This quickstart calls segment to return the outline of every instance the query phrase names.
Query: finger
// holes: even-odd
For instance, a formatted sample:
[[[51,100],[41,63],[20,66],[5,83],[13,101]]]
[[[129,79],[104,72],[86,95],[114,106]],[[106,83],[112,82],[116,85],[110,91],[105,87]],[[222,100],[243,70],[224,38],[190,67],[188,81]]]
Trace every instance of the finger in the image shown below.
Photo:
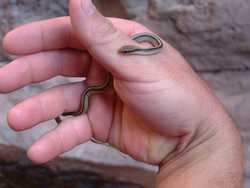
[[[8,114],[8,123],[11,128],[17,131],[25,130],[31,128],[40,123],[49,120],[53,119],[58,116],[64,112],[69,111],[74,111],[78,108],[81,94],[85,87],[86,88],[82,82],[78,83],[73,83],[56,87],[48,90],[38,95],[32,97],[20,103],[10,110]]]
[[[137,71],[134,71],[136,67],[137,69],[146,65],[140,64],[134,62],[157,60],[152,58],[152,56],[147,57],[137,56],[123,56],[118,53],[118,51],[122,46],[127,45],[136,45],[136,42],[132,40],[125,34],[115,27],[111,22],[98,12],[98,11],[94,6],[91,0],[70,0],[70,14],[72,25],[76,34],[81,42],[86,45],[88,50],[94,58],[100,61],[102,65],[117,77],[118,73],[120,77],[125,75],[128,78],[134,77],[138,77]],[[116,63],[121,62],[123,63]]]
[[[48,133],[43,136],[36,142],[32,145],[28,152],[28,157],[33,161],[37,163],[43,163],[47,162],[71,149],[80,144],[87,141],[92,137],[91,126],[89,121],[86,115],[82,115],[74,118],[68,119],[63,122],[54,130]]]
[[[59,49],[68,48],[82,49],[83,46],[76,36],[72,29],[69,17],[61,17],[59,18],[55,18],[47,20],[35,22],[21,26],[8,33],[3,40],[3,46],[5,50],[12,54],[27,54],[50,50],[55,50]],[[147,30],[142,26],[132,21],[115,18],[108,18],[112,23],[123,32],[129,35],[135,32],[141,32]]]
[[[43,51],[66,48],[73,46],[76,48],[81,48],[75,37],[73,39],[73,33],[71,29],[71,25],[69,21],[65,16],[60,18],[47,20],[48,21],[39,21],[19,27],[8,33],[4,38],[3,43],[4,49],[10,53],[15,54],[28,54]],[[23,44],[25,40],[25,46]]]
[[[111,89],[111,83],[109,88],[105,89],[105,92],[99,93],[98,95],[92,96],[89,104],[88,115],[90,122],[92,122],[92,127],[93,133],[95,138],[101,141],[106,142],[108,138],[112,123],[115,99],[113,91]],[[95,62],[91,63],[91,67],[86,80],[86,84],[89,85],[93,86],[102,85],[108,77],[108,74],[99,63]]]
[[[32,55],[22,57],[15,60],[11,63],[7,65],[0,69],[0,92],[9,92],[17,89],[32,83],[36,83],[47,80],[54,77],[59,75],[66,76],[82,76],[87,73],[90,61],[90,57],[89,57],[88,53],[84,52],[69,50],[63,50],[59,51],[54,51],[44,52]]]

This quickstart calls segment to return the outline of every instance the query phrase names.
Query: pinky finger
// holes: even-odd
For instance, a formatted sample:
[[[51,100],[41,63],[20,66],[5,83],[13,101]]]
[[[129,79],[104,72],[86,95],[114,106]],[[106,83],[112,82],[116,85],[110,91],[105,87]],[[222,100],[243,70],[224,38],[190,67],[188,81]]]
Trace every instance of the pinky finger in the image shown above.
[[[82,115],[80,116],[64,120],[57,128],[41,137],[41,138],[32,145],[28,152],[28,156],[30,159],[36,163],[45,163],[66,152],[78,145],[88,141],[92,136],[91,125],[86,115]]]

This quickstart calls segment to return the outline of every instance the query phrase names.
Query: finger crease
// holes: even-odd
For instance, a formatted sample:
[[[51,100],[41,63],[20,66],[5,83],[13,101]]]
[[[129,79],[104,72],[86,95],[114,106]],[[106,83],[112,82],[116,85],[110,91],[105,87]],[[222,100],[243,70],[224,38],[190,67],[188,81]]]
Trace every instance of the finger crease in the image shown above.
[[[71,33],[71,30],[67,28],[65,28],[66,36],[67,44],[69,47],[72,39]]]
[[[58,135],[59,141],[59,154],[63,153],[64,151],[65,146],[64,145],[64,141],[63,136],[60,131],[60,130],[59,128],[56,135]]]
[[[64,63],[63,62],[65,61],[60,62],[62,63],[55,63],[57,66],[56,70],[58,75],[63,75],[64,67]],[[59,56],[57,57],[59,58],[55,57],[55,59],[57,59],[61,58],[60,57],[59,51],[58,53],[57,51],[55,56]]]
[[[35,83],[36,82],[35,77],[34,71],[35,72],[33,69],[32,63],[29,61],[27,61],[28,69],[29,74],[28,72],[30,79],[31,84],[32,83]]]
[[[40,33],[41,40],[41,44],[40,49],[41,47],[40,51],[44,50],[45,48],[45,37],[44,28],[42,23],[40,23],[40,27],[41,33],[40,31],[41,35]]]
[[[94,126],[91,120],[88,115],[87,113],[87,117],[88,119],[91,132],[93,138],[95,138],[95,135]]]
[[[64,113],[69,106],[66,95],[66,91],[65,93],[66,89],[65,91],[65,86],[62,86],[62,95],[58,95],[61,96],[63,96],[62,101],[63,107],[63,111]]]
[[[72,127],[73,127],[76,140],[76,144],[78,145],[81,144],[82,140],[81,142],[81,137],[79,132],[81,131],[78,131],[76,122],[74,120],[73,123]]]
[[[112,33],[112,37],[108,37],[109,38],[102,37],[102,39],[101,40],[97,40],[93,41],[91,48],[93,48],[93,49],[97,46],[106,46],[113,43],[115,41],[119,41],[119,39],[121,36],[121,35],[117,29],[114,33]],[[110,36],[111,36],[111,34],[109,35]]]
[[[116,110],[116,103],[117,99],[116,96],[113,102],[112,109],[113,111],[112,116],[111,125],[108,131],[108,135],[107,136],[106,141],[112,141],[110,140],[111,138],[111,132],[113,128],[115,118]]]
[[[40,96],[39,98],[38,96],[38,101],[41,111],[42,118],[41,121],[45,121],[46,120],[45,116],[46,118],[45,113],[45,109],[43,103]]]

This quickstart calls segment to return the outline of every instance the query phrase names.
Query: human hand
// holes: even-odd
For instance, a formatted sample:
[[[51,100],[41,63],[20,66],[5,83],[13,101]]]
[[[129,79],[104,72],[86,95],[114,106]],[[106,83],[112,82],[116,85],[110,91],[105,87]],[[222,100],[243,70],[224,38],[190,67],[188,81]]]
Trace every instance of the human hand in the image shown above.
[[[87,114],[65,120],[55,129],[45,135],[32,145],[28,152],[29,158],[38,163],[44,163],[80,144],[86,142],[93,136],[97,139],[108,143],[138,160],[152,164],[161,165],[164,173],[160,174],[159,179],[164,179],[165,175],[184,164],[189,164],[190,159],[198,160],[203,158],[207,167],[206,160],[211,156],[211,151],[219,154],[218,161],[224,161],[223,157],[228,150],[234,149],[233,155],[227,160],[235,162],[235,166],[241,166],[236,161],[235,153],[241,152],[239,137],[234,125],[222,106],[207,86],[193,71],[179,53],[164,41],[164,48],[160,54],[149,56],[124,56],[116,52],[123,45],[136,43],[128,37],[136,33],[151,32],[146,28],[134,22],[118,19],[104,18],[91,4],[91,0],[70,0],[70,18],[66,17],[32,23],[18,28],[6,35],[4,42],[4,47],[9,53],[23,55],[0,70],[0,92],[9,92],[32,83],[37,83],[59,75],[68,76],[87,76],[86,82],[74,83],[56,87],[28,99],[15,106],[8,114],[9,125],[15,130],[20,131],[28,129],[44,121],[52,119],[65,112],[78,110],[81,92],[89,85],[94,85],[102,83],[106,76],[105,69],[112,74],[114,80],[113,89],[91,97],[90,106]],[[220,153],[222,145],[225,151]]]

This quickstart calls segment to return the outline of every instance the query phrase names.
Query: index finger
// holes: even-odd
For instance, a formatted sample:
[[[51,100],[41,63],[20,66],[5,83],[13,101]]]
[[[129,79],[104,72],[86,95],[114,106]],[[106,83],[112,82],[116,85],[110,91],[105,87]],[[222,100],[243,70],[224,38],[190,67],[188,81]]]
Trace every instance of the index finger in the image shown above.
[[[61,49],[65,48],[84,49],[84,44],[80,43],[73,31],[69,17],[58,17],[60,18],[48,19],[50,20],[39,21],[24,25],[17,28],[11,31],[4,37],[3,44],[4,49],[8,52],[12,54],[23,55],[44,51]],[[109,18],[115,27],[120,30],[127,35],[131,35],[136,32],[144,32],[148,30],[141,25],[135,22],[127,20],[115,18]]]

